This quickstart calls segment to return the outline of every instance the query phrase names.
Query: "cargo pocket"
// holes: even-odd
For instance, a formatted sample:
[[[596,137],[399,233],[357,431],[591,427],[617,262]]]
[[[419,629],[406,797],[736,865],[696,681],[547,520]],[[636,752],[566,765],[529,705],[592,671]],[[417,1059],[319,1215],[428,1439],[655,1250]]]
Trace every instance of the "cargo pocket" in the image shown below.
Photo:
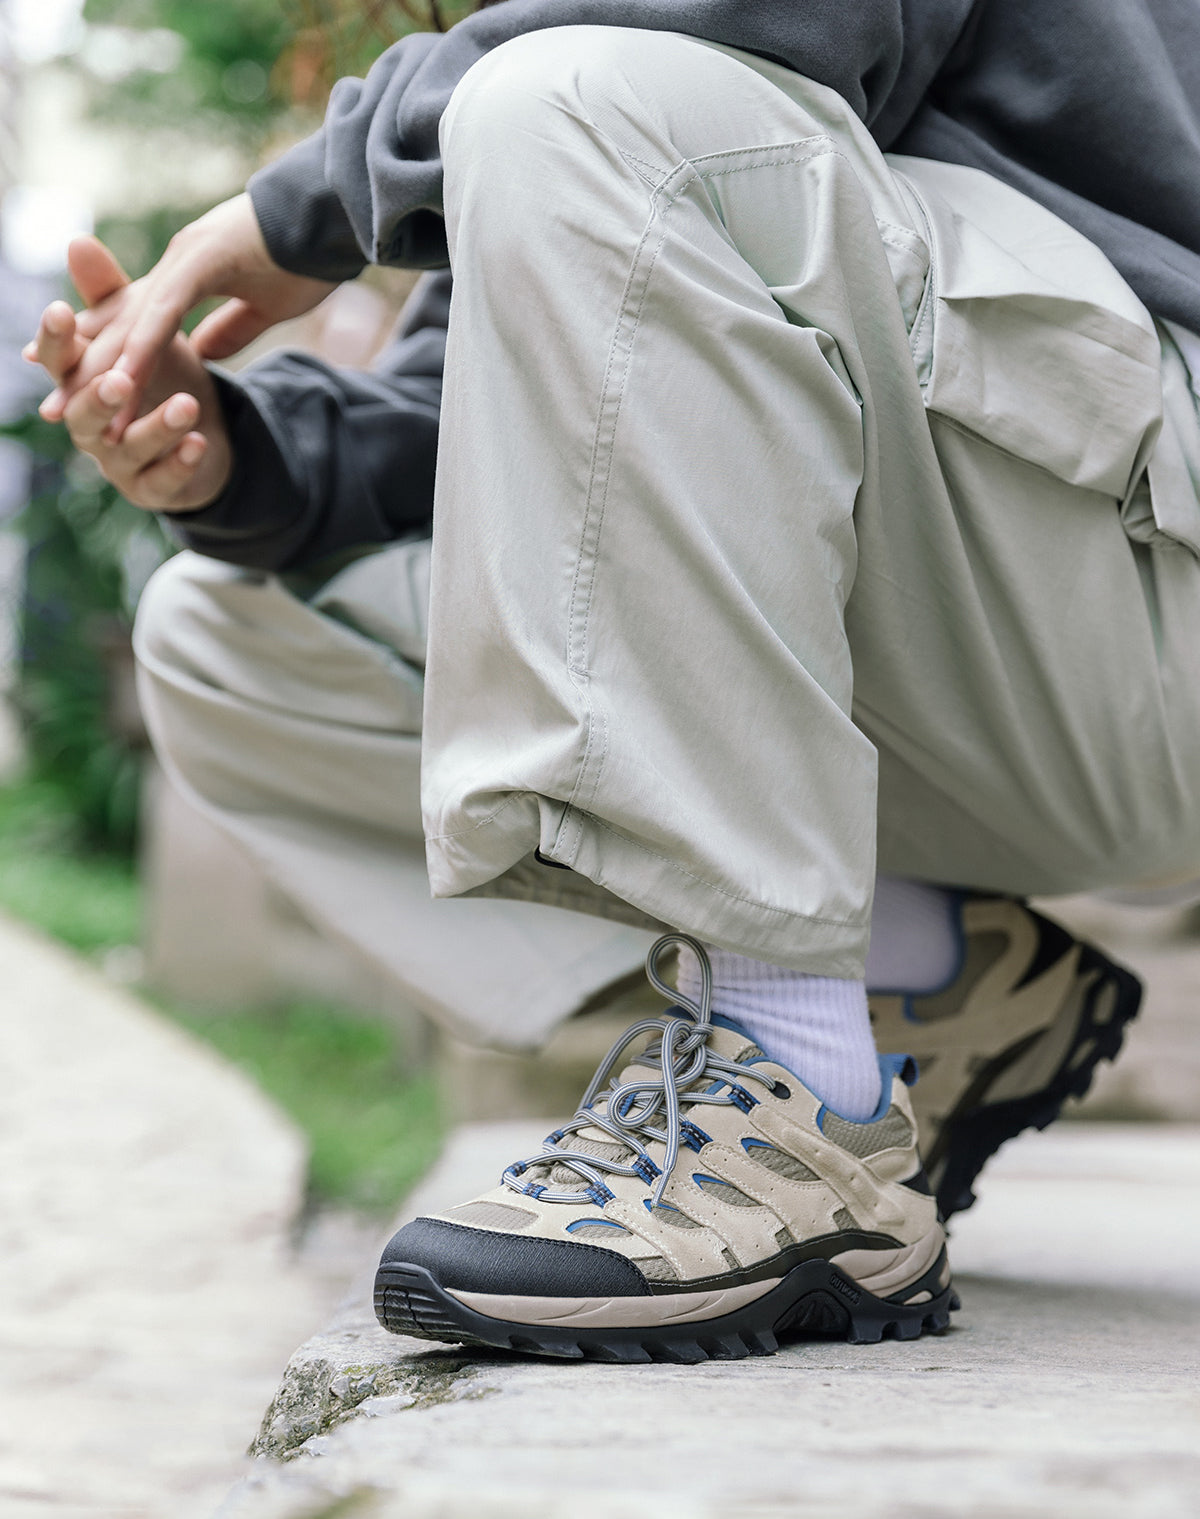
[[[912,333],[913,354],[928,411],[1072,485],[1113,498],[1119,505],[1125,530],[1138,541],[1179,543],[1200,555],[1200,510],[1194,489],[1183,488],[1172,438],[1164,436],[1163,349],[1154,320],[1099,249],[1049,211],[978,170],[891,155],[888,162],[914,201],[932,251],[931,272]]]

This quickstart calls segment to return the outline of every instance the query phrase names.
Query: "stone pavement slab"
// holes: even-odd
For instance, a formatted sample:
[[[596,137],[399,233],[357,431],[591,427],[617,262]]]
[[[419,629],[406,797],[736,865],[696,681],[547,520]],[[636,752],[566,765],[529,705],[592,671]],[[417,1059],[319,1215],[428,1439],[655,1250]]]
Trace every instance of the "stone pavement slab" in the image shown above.
[[[297,1352],[259,1438],[264,1453],[219,1511],[221,1519],[621,1519],[745,1519],[837,1515],[839,1519],[1014,1519],[1196,1519],[1200,1497],[1200,1127],[1074,1124],[1013,1142],[985,1173],[977,1208],[956,1222],[953,1252],[965,1306],[950,1334],[865,1348],[818,1342],[791,1346],[771,1358],[688,1367],[561,1363],[435,1346],[384,1334],[369,1313],[367,1278],[330,1329]],[[407,1213],[469,1196],[493,1180],[499,1160],[532,1150],[544,1124],[472,1125],[460,1131]]]
[[[291,1348],[328,1313],[327,1300],[295,1261],[290,1234],[304,1195],[305,1149],[301,1137],[253,1085],[213,1053],[104,980],[75,956],[0,917],[4,996],[0,1025],[0,1509],[5,1519],[195,1519],[210,1513],[237,1473],[239,1459]]]

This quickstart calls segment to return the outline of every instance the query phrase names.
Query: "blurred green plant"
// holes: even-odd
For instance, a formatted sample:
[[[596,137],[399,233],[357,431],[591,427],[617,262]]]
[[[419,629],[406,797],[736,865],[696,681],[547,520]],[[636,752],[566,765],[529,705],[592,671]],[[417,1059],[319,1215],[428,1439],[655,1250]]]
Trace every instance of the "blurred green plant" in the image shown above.
[[[35,413],[1,431],[25,445],[34,459],[32,498],[15,523],[27,541],[24,594],[19,615],[20,663],[13,695],[24,731],[30,775],[54,791],[70,812],[82,843],[129,854],[136,833],[139,765],[134,735],[118,721],[119,682],[128,678],[128,632],[135,603],[144,581],[173,550],[156,518],[129,505],[101,476],[91,461],[73,451],[64,428],[44,423]]]
[[[132,861],[110,853],[100,853],[87,849],[71,797],[52,781],[43,779],[0,787],[0,907],[78,951],[92,956],[138,942],[140,923],[140,892]]]
[[[319,112],[336,77],[364,73],[384,48],[413,30],[444,30],[478,7],[475,0],[203,0],[87,0],[83,18],[93,27],[118,28],[164,44],[144,50],[144,67],[127,67],[116,82],[92,76],[96,113],[159,126],[178,126],[182,119],[204,127],[211,137],[238,138],[251,147],[266,140],[284,112]]]
[[[445,1132],[433,1075],[407,1071],[397,1032],[386,1024],[323,1004],[302,1002],[276,1008],[239,1010],[228,1015],[194,1014],[173,1007],[170,1014],[248,1072],[306,1133],[310,1143],[309,1186],[315,1202],[334,1201],[370,1210],[389,1210],[416,1182],[436,1158]]]
[[[291,101],[272,86],[272,73],[293,32],[285,5],[276,0],[87,0],[83,19],[92,28],[121,29],[162,45],[134,50],[125,39],[129,64],[118,70],[96,69],[96,40],[106,34],[93,31],[91,48],[85,45],[79,57],[92,82],[92,107],[97,116],[135,121],[140,126],[196,129],[209,141],[240,138],[250,146],[263,139]]]

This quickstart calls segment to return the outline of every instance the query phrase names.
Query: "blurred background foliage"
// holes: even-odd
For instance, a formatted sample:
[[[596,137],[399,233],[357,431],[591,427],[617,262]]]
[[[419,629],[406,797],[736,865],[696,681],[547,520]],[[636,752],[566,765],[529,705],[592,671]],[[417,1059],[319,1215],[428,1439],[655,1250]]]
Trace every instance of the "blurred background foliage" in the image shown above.
[[[156,518],[131,507],[69,443],[66,432],[31,413],[0,429],[20,441],[34,460],[29,504],[12,524],[28,544],[18,626],[19,662],[11,692],[24,736],[24,771],[0,790],[0,904],[127,979],[123,966],[136,955],[143,890],[136,863],[143,739],[131,693],[130,627],[141,587],[174,546]],[[58,63],[83,78],[91,117],[173,145],[230,146],[243,176],[317,125],[334,79],[365,70],[383,48],[413,29],[444,29],[476,6],[444,0],[87,0],[78,48]],[[369,1207],[389,1207],[429,1164],[441,1134],[432,1076],[415,1073],[398,1029],[344,1007],[307,1002],[241,1008],[221,1016],[159,999],[160,1006],[249,1070],[309,1133],[313,1195]],[[164,198],[164,204],[101,218],[95,229],[134,276],[153,265],[175,231],[206,208]]]
[[[30,544],[21,624],[21,662],[15,699],[26,736],[30,780],[54,789],[81,845],[130,857],[135,844],[138,812],[138,733],[119,721],[124,704],[113,686],[128,679],[128,633],[137,596],[152,571],[174,548],[156,520],[129,506],[69,444],[64,429],[45,425],[33,414],[2,430],[27,446],[35,460],[32,501],[15,524]],[[333,80],[366,69],[383,48],[414,29],[444,29],[476,6],[448,0],[86,0],[84,41],[72,63],[87,78],[89,109],[98,118],[126,122],[149,134],[162,127],[207,145],[233,140],[251,167],[317,125]],[[135,276],[154,264],[175,231],[202,211],[204,206],[165,204],[142,215],[103,218],[96,230]]]

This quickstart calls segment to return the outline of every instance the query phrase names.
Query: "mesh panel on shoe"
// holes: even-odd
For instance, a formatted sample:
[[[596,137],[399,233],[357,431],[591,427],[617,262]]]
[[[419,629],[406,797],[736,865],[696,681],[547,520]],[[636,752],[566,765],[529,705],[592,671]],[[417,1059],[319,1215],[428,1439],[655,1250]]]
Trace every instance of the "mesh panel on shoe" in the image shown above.
[[[772,1146],[753,1145],[746,1152],[752,1160],[774,1172],[790,1179],[809,1181],[819,1180],[818,1174],[797,1158]]]
[[[795,1239],[790,1230],[785,1227],[781,1227],[775,1234],[774,1239],[778,1248],[783,1249],[795,1243]]]
[[[727,1247],[722,1249],[722,1257],[729,1269],[737,1271],[741,1269],[741,1263],[731,1250]]]
[[[524,1209],[489,1201],[479,1201],[458,1206],[448,1211],[446,1216],[462,1223],[511,1231],[523,1230],[536,1220],[536,1215]]]
[[[856,1230],[858,1226],[857,1220],[845,1207],[841,1207],[833,1214],[833,1223],[840,1230]]]
[[[696,1183],[702,1191],[724,1202],[740,1207],[760,1207],[760,1203],[730,1183],[708,1177],[696,1178]]]
[[[678,1281],[678,1275],[669,1262],[658,1256],[642,1258],[636,1258],[634,1263],[647,1279],[658,1281]]]
[[[827,1112],[822,1125],[825,1136],[854,1156],[862,1158],[890,1148],[908,1146],[914,1139],[912,1127],[899,1108],[893,1106],[885,1116],[874,1124],[855,1123]]]
[[[653,1215],[670,1226],[681,1229],[696,1229],[704,1227],[688,1216],[672,1206],[659,1204],[651,1210]]]
[[[570,1231],[571,1237],[575,1239],[590,1239],[602,1242],[611,1242],[618,1233],[630,1233],[623,1226],[606,1223],[586,1224],[574,1226]]]

